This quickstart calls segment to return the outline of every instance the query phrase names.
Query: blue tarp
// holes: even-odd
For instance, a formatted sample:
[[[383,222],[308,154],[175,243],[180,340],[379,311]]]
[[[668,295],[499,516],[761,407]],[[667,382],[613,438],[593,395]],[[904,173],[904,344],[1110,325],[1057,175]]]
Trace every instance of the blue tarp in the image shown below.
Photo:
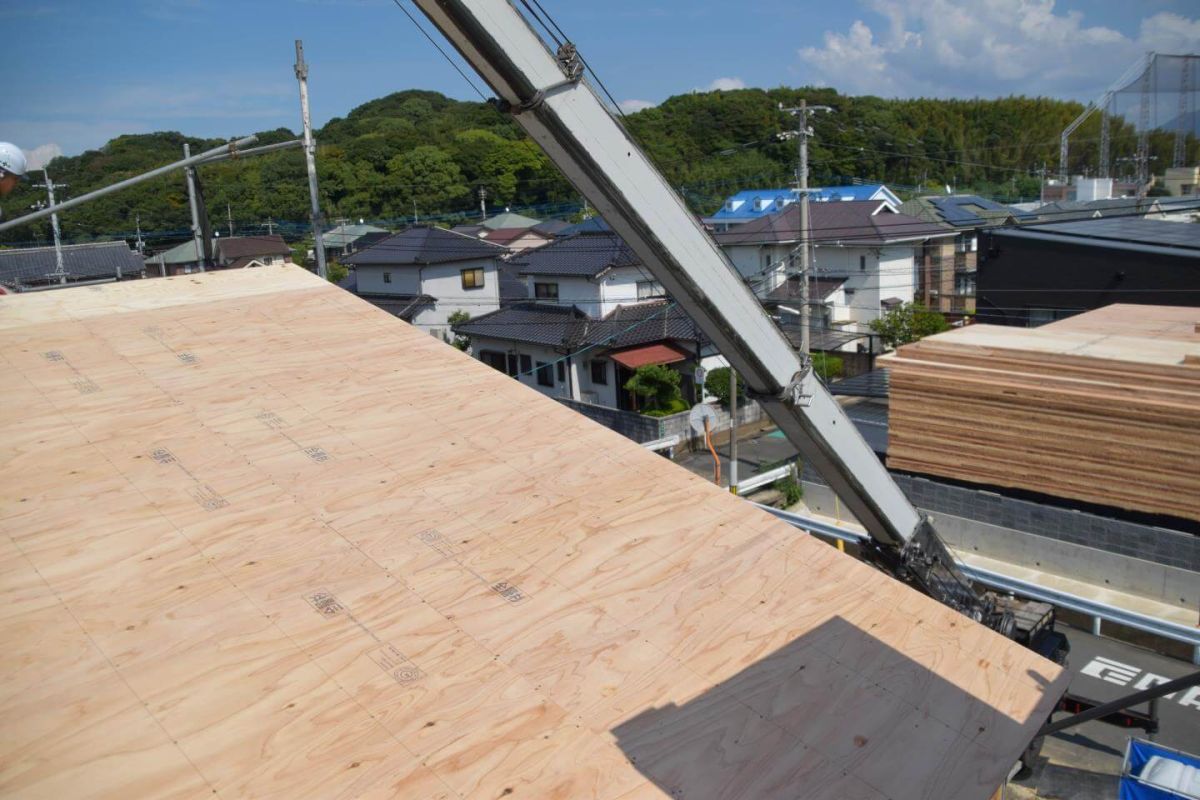
[[[1178,800],[1187,796],[1138,782],[1137,778],[1141,773],[1145,765],[1154,755],[1200,769],[1200,758],[1159,746],[1144,740],[1132,739],[1129,744],[1124,771],[1120,783],[1120,800]]]

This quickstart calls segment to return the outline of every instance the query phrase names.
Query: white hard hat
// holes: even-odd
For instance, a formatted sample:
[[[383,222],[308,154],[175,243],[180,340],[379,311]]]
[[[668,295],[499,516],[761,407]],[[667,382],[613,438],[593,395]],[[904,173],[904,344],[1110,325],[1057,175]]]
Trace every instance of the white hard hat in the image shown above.
[[[7,173],[14,174],[21,177],[25,176],[27,165],[26,158],[22,150],[14,144],[7,142],[0,142],[0,169]]]

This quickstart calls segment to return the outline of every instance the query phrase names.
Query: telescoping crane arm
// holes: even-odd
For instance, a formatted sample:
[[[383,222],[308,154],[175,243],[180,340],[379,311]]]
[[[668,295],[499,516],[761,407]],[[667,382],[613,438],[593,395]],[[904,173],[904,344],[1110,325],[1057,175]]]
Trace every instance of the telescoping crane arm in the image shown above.
[[[832,396],[767,315],[748,286],[663,177],[585,81],[581,61],[569,41],[554,53],[508,0],[415,0],[416,4],[498,95],[496,101],[540,145],[565,176],[603,215],[675,301],[695,321],[737,371],[757,401],[869,532],[875,546],[869,555],[877,564],[941,601],[996,629],[1012,628],[1012,617],[971,586],[924,516],[913,507]]]

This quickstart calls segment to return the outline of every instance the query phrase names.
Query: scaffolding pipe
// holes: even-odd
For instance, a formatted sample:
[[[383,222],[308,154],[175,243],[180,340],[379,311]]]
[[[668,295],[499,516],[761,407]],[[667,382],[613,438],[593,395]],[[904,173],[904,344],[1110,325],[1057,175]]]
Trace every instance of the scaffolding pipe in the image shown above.
[[[8,221],[0,222],[0,232],[55,214],[60,214],[65,211],[103,196],[169,173],[173,171],[207,161],[218,155],[233,152],[244,145],[251,144],[257,141],[257,136],[251,135],[199,154],[150,171],[57,204],[51,208],[42,209]]]

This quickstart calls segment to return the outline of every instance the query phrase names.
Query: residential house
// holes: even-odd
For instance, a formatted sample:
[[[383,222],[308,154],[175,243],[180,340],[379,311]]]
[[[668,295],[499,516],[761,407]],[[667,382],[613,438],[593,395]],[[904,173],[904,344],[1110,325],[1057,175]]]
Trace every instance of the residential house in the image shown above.
[[[1037,221],[1037,215],[976,195],[928,195],[900,204],[899,212],[955,232],[954,240],[944,239],[933,240],[920,255],[916,298],[926,307],[948,314],[969,314],[975,311],[975,289],[980,231],[1001,226],[1023,224]]]
[[[520,252],[540,247],[553,240],[552,236],[538,232],[536,227],[528,228],[504,228],[492,230],[488,229],[480,236],[488,241],[505,247],[514,252]]]
[[[571,305],[596,318],[605,316],[621,305],[662,297],[662,290],[634,253],[616,233],[610,230],[578,233],[562,237],[539,248],[516,255],[508,263],[527,283],[526,297],[543,302]]]
[[[507,209],[505,211],[487,218],[480,223],[482,227],[492,230],[515,228],[531,228],[540,224],[540,220],[512,212]]]
[[[359,224],[349,224],[344,222],[322,234],[323,242],[327,258],[337,258],[348,255],[390,234],[386,229],[364,223],[360,220]]]
[[[1087,200],[1067,200],[1052,202],[1039,206],[1033,211],[1038,221],[1051,223],[1111,217],[1142,217],[1160,219],[1164,217],[1163,208],[1158,198],[1123,197]]]
[[[56,250],[53,246],[43,247],[0,249],[0,289],[18,292],[33,289],[99,281],[124,280],[144,277],[144,258],[122,241],[67,245],[61,246],[62,272],[58,270]]]
[[[720,232],[780,211],[798,201],[799,195],[797,188],[782,189],[754,189],[741,191],[729,197],[718,211],[709,217],[704,218],[703,222],[714,230]],[[902,204],[898,196],[883,184],[857,184],[844,186],[809,188],[808,193],[810,203],[868,201],[880,200],[888,203],[894,211]]]
[[[847,333],[867,333],[870,323],[892,305],[913,301],[918,279],[917,270],[923,255],[932,244],[954,238],[955,233],[895,211],[886,201],[874,200],[820,203],[810,205],[810,226],[814,257],[810,297],[812,319]],[[777,213],[714,235],[736,268],[765,302],[795,302],[799,297],[789,293],[788,279],[797,274],[800,239],[799,207],[792,205]]]
[[[198,249],[194,239],[189,239],[175,246],[146,259],[147,273],[152,276],[170,276],[182,274],[188,274],[200,270],[203,265],[203,254],[198,254]]]
[[[638,398],[623,388],[638,367],[650,364],[668,365],[680,372],[683,397],[696,398],[697,387],[693,384],[695,367],[701,362],[701,334],[692,321],[671,302],[660,300],[617,306],[597,320],[574,305],[530,301],[513,305],[454,326],[454,333],[470,338],[470,352],[478,359],[549,396],[575,400],[622,410],[638,410]]]
[[[430,226],[416,226],[382,240],[343,259],[343,263],[354,270],[355,293],[436,336],[449,337],[450,315],[465,311],[473,317],[490,313],[501,307],[501,259],[508,251],[503,247],[472,236]]]
[[[562,235],[565,230],[572,227],[572,223],[567,222],[559,219],[552,219],[541,222],[531,228],[536,232],[552,239]]]
[[[257,236],[219,237],[214,241],[214,267],[218,269],[236,269],[252,267],[282,265],[291,261],[292,250],[279,234]]]
[[[979,271],[977,319],[981,322],[1032,327],[1114,303],[1200,306],[1200,225],[1120,216],[987,231]]]
[[[1200,195],[1200,166],[1166,168],[1163,180],[1164,187],[1171,197],[1183,197]]]

